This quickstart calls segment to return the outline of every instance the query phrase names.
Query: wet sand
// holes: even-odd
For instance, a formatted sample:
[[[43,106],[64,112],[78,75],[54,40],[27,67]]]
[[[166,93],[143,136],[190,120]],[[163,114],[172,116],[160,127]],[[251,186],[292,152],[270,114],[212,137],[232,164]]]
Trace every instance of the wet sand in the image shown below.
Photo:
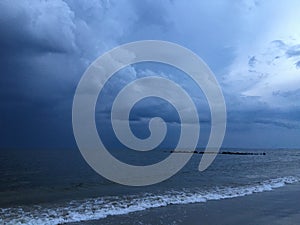
[[[72,223],[74,225],[80,225],[78,224],[89,225],[93,224],[100,225],[115,225],[119,224],[128,225],[139,225],[143,224],[152,225],[170,225],[246,225],[295,225],[300,224],[300,184],[287,185],[287,186],[270,191],[254,194],[247,196],[221,200],[214,200],[203,203],[180,205],[171,205],[164,207],[150,209],[125,215],[113,216],[98,220]]]

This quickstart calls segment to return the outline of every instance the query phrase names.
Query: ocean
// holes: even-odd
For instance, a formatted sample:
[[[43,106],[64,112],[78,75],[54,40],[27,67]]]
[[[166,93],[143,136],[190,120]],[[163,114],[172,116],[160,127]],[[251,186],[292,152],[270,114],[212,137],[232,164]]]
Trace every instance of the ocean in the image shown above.
[[[198,203],[206,203],[212,200],[217,201],[251,195],[257,193],[269,192],[300,181],[300,150],[280,149],[273,150],[269,149],[224,149],[220,151],[256,152],[254,153],[265,152],[265,155],[241,155],[219,154],[211,166],[203,172],[198,172],[198,165],[202,155],[195,154],[186,166],[178,173],[166,181],[154,185],[143,187],[130,187],[117,184],[105,179],[92,170],[83,159],[78,150],[2,150],[0,154],[1,159],[0,170],[0,224],[66,224],[75,222],[100,221],[104,218],[128,214],[146,210],[174,205],[180,205]],[[150,155],[144,154],[130,154],[124,150],[115,150],[113,154],[133,164],[149,164],[162,159],[168,156],[168,151],[154,150]]]

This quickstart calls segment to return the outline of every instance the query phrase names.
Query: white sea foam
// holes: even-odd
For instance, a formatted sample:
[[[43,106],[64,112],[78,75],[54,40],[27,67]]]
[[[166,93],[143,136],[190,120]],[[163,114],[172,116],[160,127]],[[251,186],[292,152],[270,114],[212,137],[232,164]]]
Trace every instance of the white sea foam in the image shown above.
[[[267,180],[256,184],[237,187],[217,187],[213,189],[204,191],[205,190],[191,191],[193,190],[176,191],[172,191],[162,194],[153,194],[149,193],[138,196],[137,195],[114,197],[105,197],[90,199],[71,201],[62,206],[55,205],[50,208],[39,206],[8,208],[4,208],[0,209],[0,224],[15,225],[32,225],[41,224],[50,225],[62,223],[83,221],[100,219],[112,215],[117,215],[140,211],[152,208],[161,207],[173,204],[185,204],[205,202],[209,200],[217,200],[244,196],[266,191],[270,191],[277,188],[300,181],[300,179],[295,177],[286,177]]]

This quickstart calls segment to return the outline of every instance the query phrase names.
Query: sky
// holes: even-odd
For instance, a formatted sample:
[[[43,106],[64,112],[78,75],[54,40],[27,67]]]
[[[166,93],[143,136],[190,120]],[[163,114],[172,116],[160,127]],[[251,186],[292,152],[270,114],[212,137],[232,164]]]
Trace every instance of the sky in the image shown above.
[[[253,0],[231,1],[192,1],[166,0],[157,1],[143,0],[119,1],[84,0],[80,1],[62,0],[27,0],[19,1],[1,0],[0,6],[0,148],[23,149],[35,148],[50,149],[77,148],[72,129],[72,103],[77,84],[88,66],[100,55],[118,45],[140,40],[162,40],[174,42],[192,50],[204,60],[214,73],[223,91],[227,109],[227,128],[223,147],[249,148],[300,148],[300,13],[300,2],[296,0],[280,1],[257,1]],[[210,115],[206,100],[200,90],[181,72],[167,66],[148,63],[132,65],[117,73],[99,97],[95,117],[100,135],[107,145],[119,146],[109,124],[110,107],[115,96],[128,82],[144,76],[157,75],[171,79],[182,85],[196,103],[200,118],[201,132],[198,147],[205,146],[210,130]],[[130,117],[133,133],[144,139],[149,133],[147,125],[151,117],[160,116],[167,122],[169,131],[163,145],[170,147],[178,135],[179,121],[177,112],[166,102],[154,98],[144,100],[135,106]]]

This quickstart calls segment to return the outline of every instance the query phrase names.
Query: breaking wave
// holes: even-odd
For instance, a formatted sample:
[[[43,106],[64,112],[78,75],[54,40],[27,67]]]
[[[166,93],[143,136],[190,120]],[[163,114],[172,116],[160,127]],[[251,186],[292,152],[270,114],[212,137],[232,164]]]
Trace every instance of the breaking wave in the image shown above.
[[[46,207],[41,205],[27,206],[23,206],[11,208],[4,208],[0,209],[0,224],[27,225],[32,225],[41,224],[50,225],[63,223],[84,221],[101,219],[111,215],[116,215],[127,214],[131,212],[135,212],[153,208],[162,207],[173,204],[185,204],[205,202],[211,200],[218,200],[239,197],[261,192],[268,191],[290,184],[295,183],[300,181],[300,179],[295,177],[290,176],[275,179],[271,179],[255,184],[236,187],[218,187],[208,190],[196,190],[170,191],[160,194],[147,193],[140,195],[114,196],[72,201],[68,202],[63,205],[54,205],[50,207]]]

